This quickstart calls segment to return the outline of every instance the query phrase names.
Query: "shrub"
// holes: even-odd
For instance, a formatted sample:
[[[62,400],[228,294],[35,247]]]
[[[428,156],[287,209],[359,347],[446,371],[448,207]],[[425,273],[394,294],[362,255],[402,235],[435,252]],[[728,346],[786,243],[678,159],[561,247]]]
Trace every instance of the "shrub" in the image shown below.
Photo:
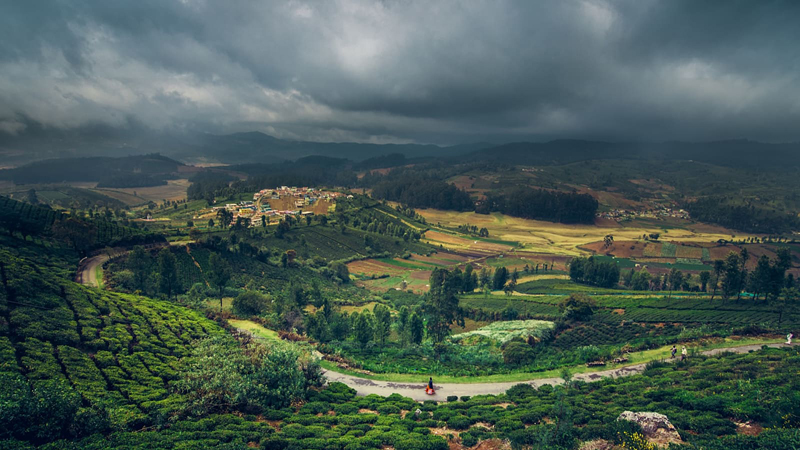
[[[469,417],[461,415],[454,415],[447,420],[447,427],[456,430],[463,430],[469,428],[472,423],[472,421]]]
[[[271,300],[267,296],[255,291],[246,291],[236,297],[232,303],[232,309],[237,316],[246,317],[250,317],[262,314],[267,311]]]
[[[458,396],[447,396],[447,402],[454,402],[458,400]]]
[[[511,388],[506,391],[506,394],[512,402],[518,402],[532,396],[536,395],[536,389],[528,384],[521,383],[511,387]]]

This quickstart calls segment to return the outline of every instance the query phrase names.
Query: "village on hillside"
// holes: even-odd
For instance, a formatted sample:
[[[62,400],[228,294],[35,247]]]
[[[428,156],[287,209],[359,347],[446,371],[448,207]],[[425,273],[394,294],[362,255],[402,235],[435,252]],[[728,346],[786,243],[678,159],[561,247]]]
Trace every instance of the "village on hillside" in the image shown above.
[[[352,198],[352,195],[348,195],[338,192],[324,191],[311,187],[292,187],[282,186],[277,188],[263,189],[253,194],[253,201],[242,201],[238,203],[229,203],[222,206],[216,206],[211,209],[215,215],[219,210],[226,210],[231,213],[232,223],[236,223],[240,218],[247,219],[251,226],[256,226],[260,223],[260,219],[263,215],[268,222],[278,222],[288,216],[326,215],[335,209],[335,202],[337,198],[344,197]]]

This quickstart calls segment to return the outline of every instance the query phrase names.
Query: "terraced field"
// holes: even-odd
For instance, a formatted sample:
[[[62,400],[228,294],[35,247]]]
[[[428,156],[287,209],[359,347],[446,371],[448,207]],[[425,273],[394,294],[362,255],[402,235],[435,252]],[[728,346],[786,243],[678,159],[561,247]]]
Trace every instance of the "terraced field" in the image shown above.
[[[0,373],[13,377],[25,377],[35,387],[37,383],[55,379],[67,382],[60,389],[77,392],[86,408],[102,407],[106,409],[114,426],[122,429],[148,425],[153,417],[167,413],[179,396],[168,389],[169,383],[178,378],[178,360],[189,353],[195,339],[222,332],[216,324],[187,309],[165,302],[134,296],[94,290],[41,273],[36,284],[30,284],[29,276],[36,271],[31,262],[2,250],[0,257],[4,263],[9,288],[0,290]]]

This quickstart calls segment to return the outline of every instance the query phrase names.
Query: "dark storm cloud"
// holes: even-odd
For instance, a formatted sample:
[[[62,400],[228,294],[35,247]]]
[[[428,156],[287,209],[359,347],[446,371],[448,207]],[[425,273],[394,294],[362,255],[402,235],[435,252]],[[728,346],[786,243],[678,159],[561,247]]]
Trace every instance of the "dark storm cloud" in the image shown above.
[[[498,140],[567,137],[618,139],[723,139],[739,137],[776,141],[800,139],[800,71],[800,4],[794,2],[638,1],[423,1],[225,2],[195,0],[83,1],[3,2],[0,12],[0,133],[23,133],[30,119],[46,126],[70,129],[97,123],[124,129],[134,122],[156,130],[189,129],[223,132],[257,129],[285,138],[324,140],[461,142],[488,138]]]

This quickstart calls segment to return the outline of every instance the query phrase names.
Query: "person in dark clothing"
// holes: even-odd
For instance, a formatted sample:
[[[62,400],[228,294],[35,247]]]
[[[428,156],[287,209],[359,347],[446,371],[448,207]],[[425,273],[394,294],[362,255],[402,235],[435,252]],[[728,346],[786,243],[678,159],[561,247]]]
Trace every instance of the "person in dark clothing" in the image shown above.
[[[428,389],[432,390],[434,389],[432,380],[432,376],[431,378],[430,376],[428,384]]]

